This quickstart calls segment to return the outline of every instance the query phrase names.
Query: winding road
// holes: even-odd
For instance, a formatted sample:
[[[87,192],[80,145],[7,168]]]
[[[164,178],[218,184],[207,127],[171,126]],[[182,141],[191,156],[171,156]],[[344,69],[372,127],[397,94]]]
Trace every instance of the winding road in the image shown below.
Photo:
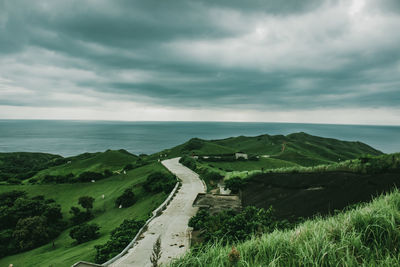
[[[161,215],[157,217],[149,224],[148,229],[143,236],[128,253],[110,265],[119,267],[130,266],[146,267],[151,266],[150,259],[154,244],[159,236],[161,240],[161,248],[162,254],[159,262],[164,264],[184,254],[189,248],[189,239],[188,222],[190,218],[196,214],[198,208],[192,207],[192,204],[198,193],[205,193],[205,187],[197,174],[191,170],[179,163],[179,158],[161,161],[166,168],[177,176],[182,182],[182,186],[176,195]]]

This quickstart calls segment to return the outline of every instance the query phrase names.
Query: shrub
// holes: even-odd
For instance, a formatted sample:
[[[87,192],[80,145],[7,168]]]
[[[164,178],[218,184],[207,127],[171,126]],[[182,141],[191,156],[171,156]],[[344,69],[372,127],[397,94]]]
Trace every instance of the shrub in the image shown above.
[[[180,158],[179,163],[180,163],[185,166],[194,171],[196,171],[196,160],[191,157],[187,156],[184,156]]]
[[[19,220],[13,233],[13,237],[15,238],[15,242],[21,251],[31,249],[38,246],[46,243],[49,239],[49,234],[47,229],[46,218],[42,216],[33,216],[35,217],[30,217]]]
[[[84,172],[79,175],[78,180],[80,182],[90,182],[92,180],[99,180],[104,178],[103,174],[100,173],[87,171],[88,172]]]
[[[134,193],[133,193],[132,189],[129,188],[125,190],[122,195],[119,196],[116,200],[116,206],[119,207],[120,205],[124,208],[132,206],[135,202],[136,202]]]
[[[83,196],[78,199],[78,204],[82,206],[82,207],[86,209],[87,212],[91,212],[90,211],[93,207],[93,202],[96,200],[92,197],[88,196]]]
[[[166,193],[170,192],[174,187],[176,183],[176,179],[175,176],[171,175],[170,173],[160,172],[154,172],[148,176],[143,186],[145,190],[149,192],[153,192],[157,193],[162,191]]]
[[[221,180],[224,176],[223,177],[220,173],[212,171],[205,171],[201,176],[202,179],[206,181],[215,181],[213,182]]]
[[[236,194],[240,192],[238,191],[245,185],[245,181],[239,177],[234,177],[225,181],[225,189],[230,189],[232,193]]]
[[[132,164],[127,164],[123,169],[123,170],[128,171],[134,169],[134,165]]]
[[[92,240],[93,240],[98,238],[100,234],[99,233],[100,227],[96,224],[81,224],[71,229],[70,233],[69,234],[71,238],[77,240],[75,241],[79,244]]]
[[[122,251],[131,241],[135,237],[137,233],[144,224],[144,221],[128,220],[124,220],[122,224],[111,232],[111,236],[109,241],[104,244],[95,246],[96,251],[95,260],[96,263],[103,263],[110,259]]]
[[[223,211],[214,215],[210,215],[207,210],[202,210],[189,220],[189,226],[194,228],[194,230],[201,230],[201,235],[206,242],[213,241],[224,242],[228,242],[242,241],[250,238],[254,234],[267,233],[272,231],[277,228],[288,227],[287,223],[283,224],[275,219],[272,208],[265,210],[261,208],[257,208],[252,206],[248,206],[238,213],[232,210]]]
[[[70,212],[73,216],[71,218],[72,223],[75,225],[80,224],[91,219],[93,216],[90,212],[86,212],[82,211],[77,207],[73,207],[75,206],[71,207]]]

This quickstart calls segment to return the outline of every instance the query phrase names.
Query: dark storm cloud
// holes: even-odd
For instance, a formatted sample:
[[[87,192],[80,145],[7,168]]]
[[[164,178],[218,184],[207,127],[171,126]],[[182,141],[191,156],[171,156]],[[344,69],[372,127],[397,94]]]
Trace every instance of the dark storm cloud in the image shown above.
[[[399,107],[400,61],[400,34],[396,29],[400,27],[400,8],[399,1],[339,1],[238,1],[23,1],[0,1],[0,57],[1,61],[0,88],[9,88],[1,94],[0,105],[57,106],[94,105],[93,97],[104,94],[114,99],[139,100],[154,104],[175,107],[216,107],[284,110],[297,109],[356,107]],[[87,98],[79,100],[63,97],[63,93],[83,95]],[[23,90],[18,94],[19,87],[30,91],[25,96]]]

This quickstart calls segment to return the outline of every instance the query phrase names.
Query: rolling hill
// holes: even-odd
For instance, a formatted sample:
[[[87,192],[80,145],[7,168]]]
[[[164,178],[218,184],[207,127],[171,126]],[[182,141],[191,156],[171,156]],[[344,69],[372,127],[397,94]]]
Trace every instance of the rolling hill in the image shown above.
[[[117,227],[126,219],[146,220],[150,213],[164,201],[168,194],[164,193],[147,192],[144,188],[144,183],[150,174],[158,171],[168,172],[160,162],[148,162],[147,164],[119,174],[115,173],[110,177],[94,182],[66,183],[39,183],[32,184],[27,182],[19,185],[8,185],[4,184],[0,186],[0,194],[14,190],[24,191],[31,197],[42,195],[46,198],[54,199],[56,203],[61,205],[61,211],[63,215],[63,220],[68,223],[67,227],[54,241],[55,247],[50,243],[28,251],[5,257],[0,260],[0,266],[7,266],[12,263],[16,266],[55,266],[68,267],[80,260],[93,261],[96,251],[93,246],[103,244],[109,239],[111,231]],[[109,150],[105,152],[88,153],[68,158],[65,163],[39,171],[36,177],[41,177],[47,174],[63,174],[72,172],[77,174],[87,171],[97,171],[107,169],[114,170],[120,170],[126,165],[137,161],[138,157],[122,150],[116,151]],[[94,218],[87,223],[97,223],[100,227],[100,238],[81,244],[75,244],[73,239],[69,236],[69,232],[73,226],[69,222],[72,216],[70,212],[71,206],[78,206],[78,199],[82,196],[89,196],[95,198],[93,210]],[[136,200],[135,205],[125,208],[118,208],[115,203],[116,199],[128,188],[132,189]],[[33,158],[37,154],[30,154]]]
[[[152,159],[168,157],[169,158],[185,155],[207,156],[222,157],[232,155],[236,152],[243,152],[247,154],[251,160],[244,161],[220,160],[214,161],[210,159],[206,162],[202,162],[203,165],[218,169],[223,172],[280,168],[281,167],[306,166],[313,166],[343,161],[360,157],[362,155],[380,155],[384,153],[360,142],[341,141],[336,139],[313,136],[302,132],[285,135],[263,135],[251,137],[240,136],[217,140],[203,140],[198,138],[194,138],[182,144],[155,154],[151,155]]]

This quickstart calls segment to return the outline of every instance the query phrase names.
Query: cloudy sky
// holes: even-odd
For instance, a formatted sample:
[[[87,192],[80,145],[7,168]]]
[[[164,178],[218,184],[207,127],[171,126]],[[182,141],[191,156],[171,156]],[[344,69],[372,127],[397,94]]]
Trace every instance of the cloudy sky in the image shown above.
[[[92,0],[82,1],[0,0],[0,118],[21,119],[143,120],[262,121],[400,125],[400,0],[345,0],[341,1],[303,0],[271,0],[267,1],[219,0],[172,1]]]

